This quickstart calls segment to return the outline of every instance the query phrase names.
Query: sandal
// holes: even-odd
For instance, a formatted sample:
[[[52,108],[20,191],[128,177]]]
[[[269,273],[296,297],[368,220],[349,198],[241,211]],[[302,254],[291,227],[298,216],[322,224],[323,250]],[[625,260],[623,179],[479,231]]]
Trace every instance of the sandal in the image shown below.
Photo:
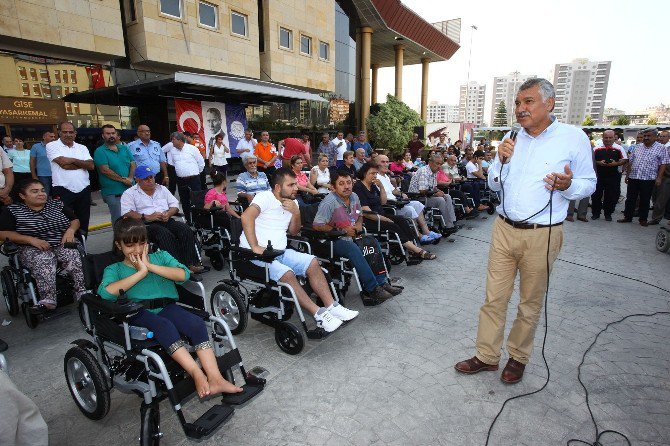
[[[430,252],[426,250],[422,250],[417,254],[413,254],[414,257],[417,257],[422,259],[423,260],[434,260],[438,257],[435,254]]]

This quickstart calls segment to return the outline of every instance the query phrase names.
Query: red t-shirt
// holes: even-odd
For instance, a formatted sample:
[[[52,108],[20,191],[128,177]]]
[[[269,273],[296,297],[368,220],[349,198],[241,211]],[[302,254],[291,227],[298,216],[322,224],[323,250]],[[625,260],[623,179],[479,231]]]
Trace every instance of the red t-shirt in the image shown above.
[[[304,144],[302,140],[297,138],[285,138],[284,141],[284,148],[282,156],[284,160],[290,160],[292,156],[299,155],[303,155],[307,152]]]

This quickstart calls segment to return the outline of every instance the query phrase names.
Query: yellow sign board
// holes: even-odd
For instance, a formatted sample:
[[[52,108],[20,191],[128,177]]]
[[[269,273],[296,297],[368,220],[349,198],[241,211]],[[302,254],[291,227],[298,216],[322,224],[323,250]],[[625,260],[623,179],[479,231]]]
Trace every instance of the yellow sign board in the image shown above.
[[[5,97],[0,97],[0,124],[56,124],[66,120],[66,114],[63,100],[52,100],[25,98]]]

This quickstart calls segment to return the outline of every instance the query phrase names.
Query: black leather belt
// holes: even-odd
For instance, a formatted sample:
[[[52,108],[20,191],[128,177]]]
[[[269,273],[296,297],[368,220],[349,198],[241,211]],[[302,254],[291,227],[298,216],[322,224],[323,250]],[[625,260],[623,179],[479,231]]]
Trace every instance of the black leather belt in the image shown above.
[[[178,301],[176,299],[166,298],[156,298],[158,299],[142,300],[137,303],[142,305],[145,309],[150,310],[161,309],[170,304]]]
[[[556,223],[551,225],[538,224],[522,223],[516,222],[505,217],[500,214],[500,218],[505,222],[511,226],[518,229],[534,229],[551,227],[555,226],[559,226],[563,224],[563,222]]]
[[[194,176],[178,177],[178,179],[183,180],[187,180],[195,178],[199,178],[199,175],[192,175]]]

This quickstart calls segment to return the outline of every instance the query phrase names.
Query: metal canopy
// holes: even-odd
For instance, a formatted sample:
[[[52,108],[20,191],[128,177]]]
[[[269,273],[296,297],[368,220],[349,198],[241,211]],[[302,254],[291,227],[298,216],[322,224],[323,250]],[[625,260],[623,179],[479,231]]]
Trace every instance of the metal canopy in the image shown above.
[[[62,99],[67,102],[107,104],[112,105],[137,105],[145,101],[162,97],[237,103],[244,104],[259,105],[269,103],[284,103],[299,100],[309,100],[319,102],[329,102],[322,97],[313,93],[276,83],[249,78],[219,75],[202,74],[178,71],[173,74],[161,76],[151,79],[95,90],[90,90],[69,94]]]

